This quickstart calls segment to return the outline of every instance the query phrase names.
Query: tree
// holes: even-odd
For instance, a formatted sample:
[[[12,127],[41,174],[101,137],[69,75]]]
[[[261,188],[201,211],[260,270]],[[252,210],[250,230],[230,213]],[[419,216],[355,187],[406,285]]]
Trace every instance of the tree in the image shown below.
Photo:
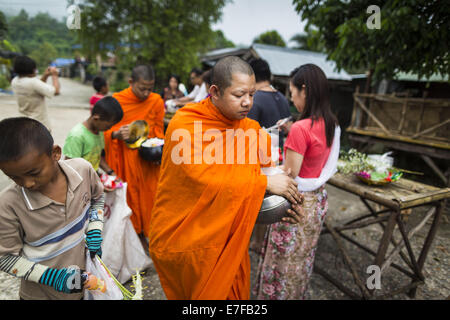
[[[68,29],[65,22],[56,20],[47,13],[39,13],[33,17],[29,16],[26,11],[22,9],[17,16],[8,17],[8,33],[7,37],[13,45],[15,45],[22,54],[27,55],[36,50],[44,41],[49,43],[57,51],[57,56],[64,57],[70,57],[72,54],[72,46],[75,42],[76,33]]]
[[[45,41],[39,45],[36,49],[32,51],[29,55],[33,60],[35,60],[37,66],[40,71],[42,71],[48,67],[51,61],[53,61],[56,57],[57,59],[57,51],[52,44],[46,41]]]
[[[256,37],[253,41],[253,43],[258,43],[271,45],[283,47],[287,47],[285,42],[279,33],[275,30],[271,30],[263,33]]]
[[[317,30],[305,29],[306,33],[298,33],[291,37],[290,41],[296,43],[296,45],[292,47],[294,48],[292,49],[299,49],[317,52],[324,52],[324,44],[320,41],[320,37],[317,36],[318,32]]]
[[[192,67],[199,65],[199,54],[204,53],[214,42],[214,33],[211,29],[211,25],[218,21],[221,16],[221,10],[228,0],[195,0],[191,1],[175,0],[150,1],[144,0],[117,0],[113,1],[91,0],[85,0],[82,4],[78,4],[81,10],[81,28],[78,34],[84,51],[91,54],[103,53],[107,50],[107,46],[113,46],[122,67],[130,70],[138,61],[152,64],[156,70],[157,82],[166,81],[167,76],[171,73],[179,73],[185,81]]]
[[[439,72],[442,76],[450,74],[450,56],[449,52],[450,36],[450,5],[448,1],[418,0],[395,0],[379,1],[369,0],[345,1],[327,0],[323,1],[309,0],[292,0],[302,19],[307,21],[307,26],[316,28],[321,42],[323,42],[328,58],[335,61],[338,69],[366,69],[378,80],[383,78],[392,79],[397,72],[411,72],[416,74],[420,77],[427,77]],[[373,12],[366,13],[369,5],[377,5],[380,9],[380,28],[371,29],[371,19],[376,18]]]
[[[0,40],[4,39],[8,31],[8,29],[6,19],[2,11],[0,11]]]
[[[211,50],[213,49],[217,49],[226,48],[235,47],[235,44],[231,41],[225,37],[224,33],[220,30],[216,30],[215,32],[214,30],[214,36],[213,43],[210,48]]]

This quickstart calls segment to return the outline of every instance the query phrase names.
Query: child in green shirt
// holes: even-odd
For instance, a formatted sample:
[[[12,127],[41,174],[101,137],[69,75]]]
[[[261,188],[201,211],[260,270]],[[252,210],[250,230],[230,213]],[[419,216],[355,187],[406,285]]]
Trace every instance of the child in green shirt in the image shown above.
[[[109,175],[114,175],[113,171],[106,162],[103,155],[104,144],[103,131],[107,131],[115,124],[121,120],[123,116],[123,112],[119,103],[115,98],[107,96],[96,102],[91,112],[91,116],[82,123],[77,124],[69,133],[65,141],[63,149],[63,153],[67,159],[74,158],[83,158],[91,164],[96,172],[100,168]]]

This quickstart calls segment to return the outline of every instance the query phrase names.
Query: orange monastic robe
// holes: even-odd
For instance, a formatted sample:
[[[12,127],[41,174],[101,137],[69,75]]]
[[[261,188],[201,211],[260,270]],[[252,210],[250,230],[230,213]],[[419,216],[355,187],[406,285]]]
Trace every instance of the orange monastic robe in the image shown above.
[[[136,120],[145,120],[149,126],[149,138],[155,137],[164,138],[164,103],[160,95],[152,92],[146,100],[142,101],[136,98],[130,87],[122,91],[118,92],[112,95],[121,104],[124,114],[123,119],[109,130],[104,133],[106,160],[109,165],[123,181],[127,182],[127,204],[132,210],[131,220],[136,231],[139,235],[142,231],[147,238],[148,236],[149,222],[159,175],[160,166],[152,163],[141,158],[138,153],[138,149],[131,149],[126,146],[125,142],[115,139],[111,139],[111,133],[118,130],[121,126],[129,124]]]
[[[231,164],[225,163],[226,157],[234,149],[234,163],[236,163],[238,147],[249,160],[249,145],[256,143],[258,150],[267,150],[265,156],[270,158],[270,138],[266,133],[264,139],[253,139],[243,147],[236,145],[227,148],[226,142],[227,128],[232,133],[237,129],[258,131],[260,127],[256,121],[246,118],[242,120],[232,121],[224,117],[212,103],[210,98],[194,104],[189,104],[178,110],[167,128],[161,168],[161,174],[150,225],[150,254],[160,278],[161,284],[168,299],[249,299],[250,291],[250,261],[248,251],[249,240],[265,193],[268,178],[261,174],[261,163]],[[205,158],[197,165],[194,157],[210,149],[212,140],[223,143],[223,158],[225,164],[205,163]],[[191,139],[188,152],[179,149],[187,134]],[[204,133],[213,129],[217,135],[214,139]],[[190,159],[192,163],[180,162],[179,155],[186,156],[185,160]],[[202,142],[196,144],[194,134],[198,139]],[[212,155],[216,156],[221,153],[216,150]],[[197,131],[201,121],[201,134]]]

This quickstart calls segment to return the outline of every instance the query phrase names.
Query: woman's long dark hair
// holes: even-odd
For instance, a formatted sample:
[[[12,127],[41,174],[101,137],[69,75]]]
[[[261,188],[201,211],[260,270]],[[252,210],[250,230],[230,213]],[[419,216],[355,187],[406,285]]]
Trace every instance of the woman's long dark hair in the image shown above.
[[[334,136],[335,128],[338,124],[338,122],[331,110],[330,99],[330,92],[327,78],[322,70],[317,66],[313,64],[305,64],[292,71],[290,76],[292,84],[300,91],[305,88],[306,101],[304,109],[300,116],[299,120],[310,118],[312,121],[311,128],[315,120],[323,118],[325,123],[325,130],[327,143],[327,147],[331,147]]]

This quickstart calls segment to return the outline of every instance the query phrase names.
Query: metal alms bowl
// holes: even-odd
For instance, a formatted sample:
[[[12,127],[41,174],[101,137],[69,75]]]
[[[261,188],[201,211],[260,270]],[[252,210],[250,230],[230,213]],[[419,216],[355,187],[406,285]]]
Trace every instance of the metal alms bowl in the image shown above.
[[[276,195],[267,195],[265,196],[256,221],[257,224],[270,224],[280,222],[283,217],[287,216],[287,209],[291,208],[291,205],[289,201],[283,197]]]

